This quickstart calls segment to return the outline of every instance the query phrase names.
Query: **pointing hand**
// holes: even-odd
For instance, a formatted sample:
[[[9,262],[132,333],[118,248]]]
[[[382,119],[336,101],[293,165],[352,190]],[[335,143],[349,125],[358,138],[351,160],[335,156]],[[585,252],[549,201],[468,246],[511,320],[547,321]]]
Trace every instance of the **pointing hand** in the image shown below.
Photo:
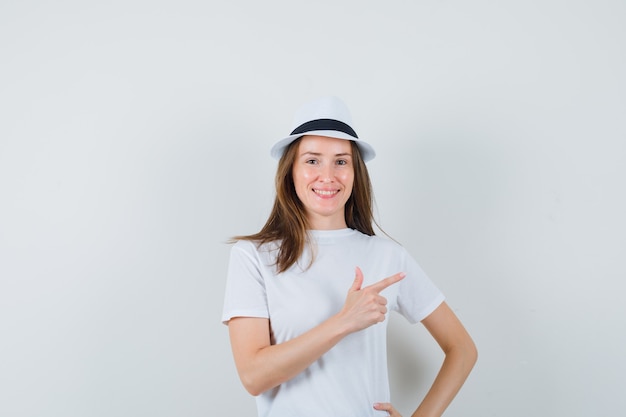
[[[407,275],[401,272],[388,277],[366,287],[362,288],[364,278],[361,270],[357,266],[355,278],[347,296],[346,301],[339,315],[343,318],[350,332],[362,330],[374,324],[384,321],[387,310],[386,306],[387,302],[386,298],[380,295],[380,292],[403,279]]]

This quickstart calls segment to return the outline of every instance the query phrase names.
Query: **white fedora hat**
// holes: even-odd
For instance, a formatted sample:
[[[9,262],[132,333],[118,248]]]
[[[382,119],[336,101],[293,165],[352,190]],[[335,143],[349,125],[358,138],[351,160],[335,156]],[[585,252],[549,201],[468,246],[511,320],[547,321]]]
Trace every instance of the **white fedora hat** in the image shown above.
[[[305,135],[315,135],[341,139],[354,141],[357,145],[359,149],[363,160],[367,162],[375,157],[375,151],[370,145],[358,137],[354,129],[351,127],[352,121],[350,113],[346,105],[339,98],[330,96],[319,98],[305,104],[299,109],[294,118],[290,135],[285,138],[278,141],[271,149],[271,155],[278,160],[283,154],[286,148],[295,140]]]

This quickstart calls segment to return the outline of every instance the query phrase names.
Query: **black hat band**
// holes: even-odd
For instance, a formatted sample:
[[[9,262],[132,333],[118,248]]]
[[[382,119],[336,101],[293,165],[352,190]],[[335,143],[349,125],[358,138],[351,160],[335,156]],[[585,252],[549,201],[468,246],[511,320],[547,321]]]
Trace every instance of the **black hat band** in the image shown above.
[[[317,119],[305,123],[301,125],[292,131],[290,135],[294,135],[311,131],[328,130],[340,131],[356,138],[358,137],[355,131],[347,124],[343,122],[337,120],[331,119]]]

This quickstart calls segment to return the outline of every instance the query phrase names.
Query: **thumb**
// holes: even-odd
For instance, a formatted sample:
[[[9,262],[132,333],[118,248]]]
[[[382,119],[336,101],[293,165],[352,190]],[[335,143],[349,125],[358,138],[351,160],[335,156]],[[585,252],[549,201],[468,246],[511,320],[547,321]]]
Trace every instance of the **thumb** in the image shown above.
[[[356,267],[355,274],[355,278],[352,285],[350,289],[351,292],[358,291],[360,290],[364,279],[363,274],[359,267]]]

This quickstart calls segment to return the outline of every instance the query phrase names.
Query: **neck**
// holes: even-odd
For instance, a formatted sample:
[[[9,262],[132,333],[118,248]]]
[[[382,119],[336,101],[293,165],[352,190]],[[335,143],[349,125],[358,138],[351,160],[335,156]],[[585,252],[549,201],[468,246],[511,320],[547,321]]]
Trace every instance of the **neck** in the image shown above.
[[[340,218],[326,217],[320,216],[313,218],[309,217],[309,228],[312,230],[336,230],[348,228],[344,217]]]

